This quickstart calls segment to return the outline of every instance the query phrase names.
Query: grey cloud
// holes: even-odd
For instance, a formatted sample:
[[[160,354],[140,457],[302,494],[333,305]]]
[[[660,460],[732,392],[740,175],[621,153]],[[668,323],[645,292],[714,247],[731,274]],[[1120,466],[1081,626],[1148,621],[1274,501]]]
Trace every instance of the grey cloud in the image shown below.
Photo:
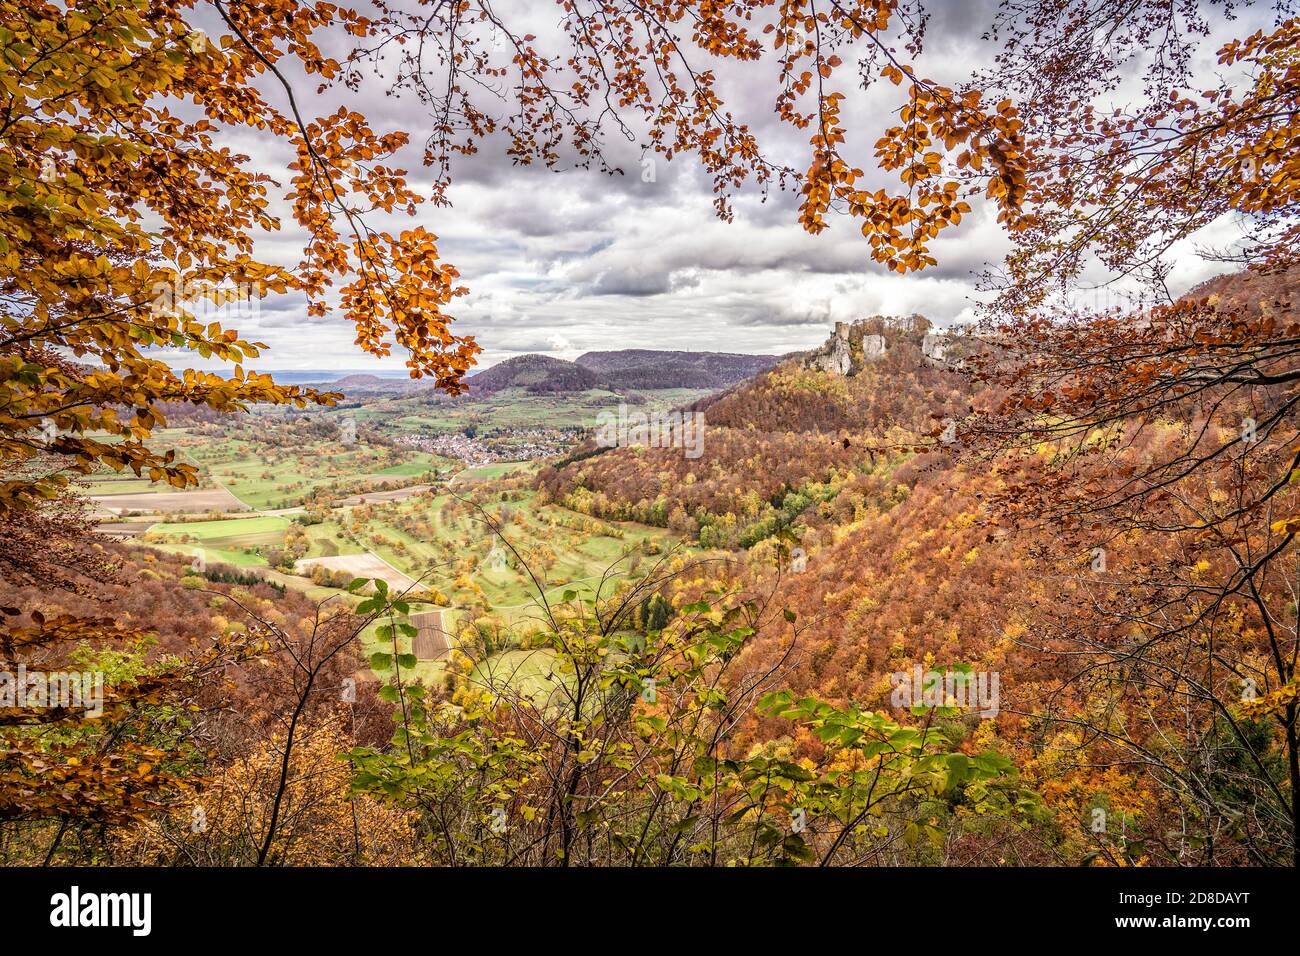
[[[730,321],[730,325],[744,327],[762,326],[769,327],[814,326],[820,328],[827,328],[833,325],[829,308],[800,310],[787,306],[778,305],[766,309],[756,308]]]
[[[874,314],[920,312],[941,323],[968,316],[978,295],[973,275],[1002,256],[1007,238],[983,208],[934,243],[939,266],[910,276],[893,275],[872,260],[855,223],[836,217],[824,235],[811,237],[797,226],[798,193],[771,187],[765,200],[752,183],[734,197],[735,222],[722,224],[714,214],[712,184],[693,157],[655,158],[653,182],[643,181],[640,130],[629,143],[609,128],[608,159],[625,170],[620,177],[575,168],[573,154],[564,153],[561,172],[513,164],[500,135],[481,141],[478,153],[453,159],[450,207],[421,206],[416,217],[374,217],[376,226],[394,231],[422,225],[438,235],[442,258],[456,266],[471,294],[448,305],[456,334],[474,334],[485,350],[481,365],[530,350],[558,354],[567,342],[584,349],[687,348],[781,353],[818,344],[834,321]],[[309,320],[299,297],[263,300],[258,337],[270,345],[264,367],[400,367],[401,357],[373,361],[356,352],[353,328],[336,317]],[[747,64],[709,58],[728,108],[752,129],[769,159],[803,169],[808,163],[808,131],[792,129],[773,114],[772,63]],[[978,40],[999,0],[934,1],[920,71],[948,82],[981,67],[989,52]],[[882,130],[896,121],[900,92],[885,82],[860,90],[848,67],[841,73],[844,119],[851,135],[845,151],[866,173],[866,186],[899,188],[896,178],[874,169],[874,145]],[[377,127],[410,130],[412,144],[397,157],[415,187],[427,191],[434,173],[420,164],[428,112],[411,98],[374,97],[363,102],[346,90],[332,89],[316,100],[306,96],[306,112],[326,113],[343,103],[366,113]],[[289,267],[297,263],[305,237],[274,188],[272,208],[284,229],[258,239],[256,254]],[[231,149],[255,157],[251,165],[287,184],[289,151],[242,132],[228,141]],[[501,0],[497,12],[518,18],[543,39],[555,33],[555,8],[548,3]],[[1190,247],[1179,253],[1181,281],[1200,281],[1207,269]]]
[[[601,273],[596,280],[587,289],[589,294],[601,296],[650,296],[668,293],[672,288],[672,276],[670,272],[632,272],[610,271]]]

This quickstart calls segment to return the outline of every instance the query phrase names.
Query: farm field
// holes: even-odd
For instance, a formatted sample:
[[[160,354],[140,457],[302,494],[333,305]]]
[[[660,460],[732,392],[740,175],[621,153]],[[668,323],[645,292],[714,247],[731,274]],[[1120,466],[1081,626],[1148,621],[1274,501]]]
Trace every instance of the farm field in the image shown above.
[[[94,493],[91,497],[100,513],[119,514],[136,513],[140,514],[181,513],[235,512],[248,510],[249,506],[222,487],[207,490],[173,491],[139,491]],[[156,484],[143,482],[143,487],[160,487]]]
[[[149,541],[150,546],[165,552],[179,554],[201,559],[208,564],[227,564],[242,569],[268,567],[265,558],[241,549],[216,547],[194,543],[176,544],[169,542],[154,543]]]
[[[157,523],[149,527],[141,540],[162,550],[200,557],[210,563],[227,563],[239,568],[268,567],[268,561],[257,549],[282,546],[289,519],[281,517],[250,517],[198,522]]]
[[[539,592],[520,561],[530,567],[547,590],[560,589],[575,582],[595,580],[617,565],[614,576],[637,576],[645,563],[677,543],[667,531],[633,524],[605,522],[538,501],[533,491],[506,491],[507,500],[476,506],[449,495],[423,496],[350,510],[348,536],[401,570],[450,595],[453,605],[479,603],[509,618],[533,608]],[[501,527],[505,544],[493,532],[487,518]]]
[[[301,559],[295,562],[295,572],[306,573],[314,566],[319,566],[332,571],[344,572],[354,578],[380,579],[386,581],[392,590],[401,592],[418,587],[418,581],[400,571],[373,553],[366,553]]]
[[[586,593],[609,571],[606,593],[626,577],[636,577],[676,541],[662,529],[606,522],[540,501],[532,491],[496,487],[496,481],[536,469],[536,462],[498,462],[457,470],[454,461],[404,446],[362,442],[346,447],[330,434],[332,414],[288,419],[265,415],[237,431],[204,427],[169,430],[165,439],[201,474],[202,488],[182,492],[128,476],[95,475],[90,487],[101,513],[155,515],[162,520],[108,523],[103,529],[162,551],[249,571],[318,600],[336,597],[354,604],[358,597],[340,589],[354,578],[381,578],[397,591],[419,586],[440,596],[450,607],[415,612],[418,638],[398,641],[404,652],[415,652],[421,661],[407,678],[441,682],[458,626],[487,617],[511,625],[538,618],[538,588],[521,563],[526,561],[551,601],[570,588]],[[506,649],[477,662],[472,680],[488,685],[506,682],[532,696],[547,687],[547,654]],[[507,395],[477,405],[483,415],[518,405],[547,427],[568,422],[591,422],[609,396],[588,394],[526,401]],[[459,404],[451,401],[430,410],[442,428],[463,427],[461,419],[442,415]],[[380,649],[374,624],[360,638],[366,655]],[[390,433],[396,423],[391,413],[367,419]],[[487,518],[501,527],[509,548],[492,533]],[[379,410],[410,398],[372,402]],[[212,519],[171,519],[185,513]]]
[[[557,395],[535,395],[520,389],[508,389],[486,397],[436,398],[418,394],[374,402],[358,413],[358,420],[379,422],[400,432],[457,432],[471,425],[482,427],[594,428],[602,412],[615,410],[624,397],[603,389],[592,389],[581,393]],[[646,400],[638,408],[646,411],[671,408],[711,394],[709,390],[683,389],[663,389],[638,393]]]
[[[560,677],[554,670],[555,655],[548,649],[530,649],[526,650],[510,650],[494,655],[478,665],[469,677],[470,682],[498,696],[518,695],[540,703],[548,696]]]
[[[376,491],[352,495],[335,502],[336,506],[350,506],[368,503],[400,500],[428,490],[433,486],[427,485],[414,485],[386,491]]]
[[[474,495],[482,503],[472,503],[452,495],[424,491],[401,500],[329,509],[326,520],[307,524],[308,516],[252,515],[208,521],[181,521],[153,523],[138,541],[156,549],[249,570],[320,600],[337,595],[352,603],[357,598],[340,589],[348,579],[383,578],[392,589],[405,590],[421,582],[421,589],[441,593],[451,607],[413,614],[421,633],[414,643],[402,638],[401,651],[418,654],[421,663],[406,677],[430,683],[441,680],[458,622],[476,620],[487,615],[511,626],[541,619],[537,587],[519,562],[522,556],[538,577],[549,600],[556,601],[566,589],[589,595],[599,587],[607,594],[625,578],[641,576],[659,554],[678,543],[664,530],[626,523],[605,522],[539,501],[532,491],[479,489]],[[504,681],[530,697],[542,693],[548,682],[545,652],[504,650],[478,662],[472,680],[490,689]],[[373,624],[362,636],[361,646],[367,656],[380,648]],[[488,528],[487,517],[500,526],[512,549],[502,545]],[[313,574],[313,567],[337,574],[333,579]],[[292,561],[292,568],[272,566],[271,559]]]
[[[102,513],[198,513],[297,508],[319,494],[345,497],[378,489],[396,494],[418,477],[449,471],[454,463],[440,456],[403,446],[359,443],[348,446],[326,433],[332,426],[310,420],[290,425],[265,416],[257,427],[247,426],[239,432],[232,430],[168,429],[153,444],[176,449],[181,460],[198,468],[200,487],[180,490],[132,476],[108,471],[88,477],[85,490]]]
[[[92,476],[86,479],[87,490],[93,497],[106,496],[117,496],[135,494],[147,494],[157,492],[158,484],[146,478],[136,478],[128,471],[121,473],[127,477],[122,477],[112,472],[101,475]]]
[[[363,554],[365,549],[347,537],[342,524],[333,520],[315,524],[307,525],[304,530],[309,543],[308,557],[330,557],[338,555]]]
[[[459,473],[454,477],[457,484],[488,480],[519,474],[532,470],[535,466],[533,462],[495,462],[467,469]]]
[[[78,480],[84,493],[99,503],[104,513],[119,513],[130,510],[144,513],[190,511],[238,511],[245,507],[239,499],[226,493],[201,471],[199,487],[192,489],[179,489],[150,480],[147,475],[138,478],[129,470],[117,472],[107,468]],[[176,449],[180,461],[195,464],[191,452],[201,447],[208,439],[188,428],[167,428],[157,432],[148,444],[153,449]],[[91,433],[90,437],[110,443],[117,439],[105,433]]]
[[[448,466],[446,460],[428,453],[402,447],[361,446],[346,448],[331,440],[286,446],[237,440],[224,440],[203,448],[194,456],[212,478],[254,509],[277,509],[298,506],[320,492],[346,494],[435,472]]]
[[[260,516],[256,517],[194,522],[162,523],[152,526],[150,532],[171,537],[184,536],[215,544],[229,542],[238,539],[241,544],[264,544],[280,540],[289,523],[287,518],[275,516]]]
[[[414,668],[403,668],[400,675],[403,683],[420,682],[432,687],[443,680],[450,652],[454,642],[452,635],[456,624],[456,612],[444,609],[411,613],[408,622],[417,627],[419,632],[413,639],[400,634],[396,640],[379,640],[377,622],[362,632],[359,640],[362,657],[368,660],[371,654],[379,652],[393,653],[395,644],[398,653],[413,654],[419,659]],[[373,678],[379,675],[367,670],[366,674]]]

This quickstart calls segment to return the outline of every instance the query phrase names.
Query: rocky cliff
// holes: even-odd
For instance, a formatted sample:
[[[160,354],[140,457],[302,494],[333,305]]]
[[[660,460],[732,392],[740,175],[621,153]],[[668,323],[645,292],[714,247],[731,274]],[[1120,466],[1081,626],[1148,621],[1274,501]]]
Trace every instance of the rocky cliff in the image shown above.
[[[892,350],[905,345],[917,349],[926,360],[935,364],[952,364],[963,337],[952,331],[932,331],[931,323],[919,314],[906,317],[877,316],[848,323],[837,323],[834,332],[820,348],[801,354],[800,358],[804,367],[842,376],[854,376],[868,364],[879,360]]]

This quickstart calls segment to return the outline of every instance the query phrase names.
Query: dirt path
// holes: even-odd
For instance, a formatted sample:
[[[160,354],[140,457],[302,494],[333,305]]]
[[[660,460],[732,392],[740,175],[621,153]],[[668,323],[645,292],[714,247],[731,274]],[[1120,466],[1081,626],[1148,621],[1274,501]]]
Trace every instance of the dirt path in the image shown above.
[[[129,521],[117,522],[101,521],[94,528],[95,532],[106,535],[129,538],[142,535],[155,523],[151,521]]]

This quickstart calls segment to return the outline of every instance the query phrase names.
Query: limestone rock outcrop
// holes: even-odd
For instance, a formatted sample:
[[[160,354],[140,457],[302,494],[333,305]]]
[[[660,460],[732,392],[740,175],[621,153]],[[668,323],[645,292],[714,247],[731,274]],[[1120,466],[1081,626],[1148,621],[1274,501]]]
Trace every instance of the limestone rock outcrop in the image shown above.
[[[900,345],[909,345],[918,349],[930,360],[942,361],[947,348],[946,336],[941,333],[930,333],[931,325],[923,316],[915,315],[906,318],[877,316],[848,323],[837,322],[833,333],[821,347],[802,354],[803,367],[842,376],[855,375],[869,364],[879,361]]]
[[[852,366],[851,346],[848,323],[836,323],[835,331],[820,349],[808,354],[804,363],[807,368],[843,376],[849,374]]]

